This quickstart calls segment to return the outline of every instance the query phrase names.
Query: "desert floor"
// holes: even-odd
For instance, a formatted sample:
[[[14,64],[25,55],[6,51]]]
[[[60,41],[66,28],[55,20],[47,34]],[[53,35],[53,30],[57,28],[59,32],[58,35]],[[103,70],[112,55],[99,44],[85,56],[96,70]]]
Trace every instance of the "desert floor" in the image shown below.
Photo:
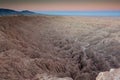
[[[120,18],[118,17],[81,17],[75,16],[77,17],[69,16],[3,16],[5,17],[0,17],[0,80],[57,80],[58,77],[61,80],[95,80],[97,75],[102,71],[106,71],[111,69],[112,68],[119,68],[120,66]]]

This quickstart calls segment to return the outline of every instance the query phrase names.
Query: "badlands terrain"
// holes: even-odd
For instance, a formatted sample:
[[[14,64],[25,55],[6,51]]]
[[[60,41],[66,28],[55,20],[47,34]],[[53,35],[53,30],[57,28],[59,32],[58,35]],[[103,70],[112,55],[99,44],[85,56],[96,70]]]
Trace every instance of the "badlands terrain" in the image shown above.
[[[118,17],[85,17],[55,16],[3,16],[5,17],[0,17],[0,80],[96,80],[97,76],[97,80],[104,80],[102,79],[98,79],[99,78],[98,74],[101,76],[100,72],[108,71],[112,69],[120,68],[120,18]],[[120,79],[115,79],[118,80]]]

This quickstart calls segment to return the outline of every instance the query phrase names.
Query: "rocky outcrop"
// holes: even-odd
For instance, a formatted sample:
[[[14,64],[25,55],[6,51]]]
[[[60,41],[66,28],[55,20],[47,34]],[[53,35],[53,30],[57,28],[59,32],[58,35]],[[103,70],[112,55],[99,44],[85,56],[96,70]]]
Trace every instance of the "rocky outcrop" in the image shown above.
[[[34,77],[36,78],[33,78],[33,80],[74,80],[72,78],[66,77],[60,78],[52,75],[44,74],[46,73],[42,74],[38,74]]]
[[[96,79],[97,80],[120,80],[120,69],[112,69],[109,71],[103,72],[99,73],[99,74]]]

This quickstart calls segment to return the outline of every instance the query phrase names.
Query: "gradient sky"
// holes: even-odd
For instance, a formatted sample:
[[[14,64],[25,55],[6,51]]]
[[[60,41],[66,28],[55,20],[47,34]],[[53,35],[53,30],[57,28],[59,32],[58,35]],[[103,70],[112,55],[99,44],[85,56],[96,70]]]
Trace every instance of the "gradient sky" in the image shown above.
[[[0,0],[0,8],[6,8],[18,10],[27,10],[42,11],[84,11],[99,10],[120,10],[120,0]]]

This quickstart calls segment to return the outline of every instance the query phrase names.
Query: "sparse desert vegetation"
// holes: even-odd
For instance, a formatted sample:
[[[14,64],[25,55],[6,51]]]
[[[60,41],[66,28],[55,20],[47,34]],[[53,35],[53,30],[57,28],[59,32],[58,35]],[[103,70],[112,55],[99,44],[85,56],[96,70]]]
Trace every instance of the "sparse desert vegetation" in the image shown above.
[[[56,80],[58,77],[58,80],[95,80],[97,75],[101,72],[110,70],[112,68],[119,68],[120,66],[120,18],[118,17],[86,17],[54,16],[3,16],[5,17],[0,17],[0,80],[48,80],[48,78],[45,78],[47,75],[51,77],[52,75],[54,79],[49,79],[52,80]]]

